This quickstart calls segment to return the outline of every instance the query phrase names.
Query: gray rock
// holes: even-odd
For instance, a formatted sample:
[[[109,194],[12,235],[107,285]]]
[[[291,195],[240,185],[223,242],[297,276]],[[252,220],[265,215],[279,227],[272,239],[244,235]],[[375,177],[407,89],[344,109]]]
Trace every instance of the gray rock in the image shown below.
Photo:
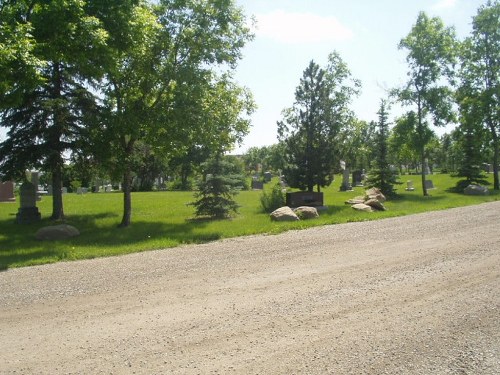
[[[352,208],[358,211],[371,212],[373,211],[372,207],[363,203],[358,203],[360,204],[356,204],[352,205]]]
[[[464,194],[467,195],[488,195],[489,193],[489,191],[487,187],[479,185],[473,184],[471,184],[464,189]]]
[[[50,226],[44,227],[39,229],[35,234],[35,238],[38,240],[61,240],[69,238],[80,235],[80,233],[75,227],[64,224],[60,224],[62,225]]]
[[[291,208],[287,206],[286,206],[279,208],[272,212],[270,215],[271,220],[276,221],[298,221],[299,217],[295,214]]]
[[[293,210],[298,217],[305,220],[307,219],[311,219],[319,217],[318,210],[314,207],[305,206],[301,206]]]
[[[386,209],[382,202],[381,202],[376,199],[370,199],[366,201],[363,203],[371,207],[376,210],[381,211],[385,211]]]
[[[386,197],[383,194],[380,189],[373,187],[373,188],[366,190],[365,194],[367,200],[372,199],[376,199],[380,202],[384,202],[386,201]]]
[[[365,201],[364,197],[362,196],[359,196],[355,197],[344,202],[347,204],[355,204],[364,203]]]

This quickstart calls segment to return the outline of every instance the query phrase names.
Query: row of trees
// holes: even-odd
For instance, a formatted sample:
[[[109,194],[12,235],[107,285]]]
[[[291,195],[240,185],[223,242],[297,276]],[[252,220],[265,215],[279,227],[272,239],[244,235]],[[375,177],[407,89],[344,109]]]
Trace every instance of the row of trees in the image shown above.
[[[50,173],[54,193],[52,219],[62,219],[64,214],[61,190],[62,172],[67,159],[103,170],[114,179],[121,179],[124,196],[124,206],[121,226],[129,226],[131,217],[131,185],[139,148],[159,159],[179,157],[199,152],[204,155],[222,155],[248,132],[250,114],[254,107],[250,92],[234,83],[232,74],[245,43],[252,38],[243,13],[231,0],[161,0],[157,1],[133,0],[86,1],[82,0],[7,0],[0,4],[0,105],[1,125],[8,129],[7,139],[0,144],[0,171],[2,178],[20,178],[26,168],[37,168]]]
[[[291,186],[312,191],[330,185],[340,158],[355,164],[365,163],[371,145],[379,149],[393,145],[393,161],[395,165],[403,165],[403,154],[412,158],[418,153],[421,174],[423,194],[427,195],[424,166],[431,150],[431,142],[437,140],[430,124],[439,127],[453,123],[459,123],[458,129],[454,134],[443,139],[443,143],[451,150],[451,140],[455,139],[462,149],[459,172],[471,183],[480,179],[481,150],[491,149],[494,175],[494,189],[500,190],[498,173],[500,124],[499,104],[500,16],[500,3],[488,1],[473,19],[473,29],[471,35],[463,41],[458,41],[452,28],[446,27],[438,17],[432,18],[421,12],[410,32],[399,44],[399,48],[407,51],[408,79],[403,87],[392,90],[390,98],[409,110],[396,123],[391,136],[381,137],[380,132],[385,131],[387,123],[386,103],[381,105],[379,123],[370,125],[356,120],[349,107],[352,98],[359,93],[360,83],[352,77],[346,65],[337,53],[332,53],[324,69],[312,60],[305,70],[295,93],[295,101],[292,107],[283,111],[283,120],[278,122],[278,137],[284,147],[284,173]]]

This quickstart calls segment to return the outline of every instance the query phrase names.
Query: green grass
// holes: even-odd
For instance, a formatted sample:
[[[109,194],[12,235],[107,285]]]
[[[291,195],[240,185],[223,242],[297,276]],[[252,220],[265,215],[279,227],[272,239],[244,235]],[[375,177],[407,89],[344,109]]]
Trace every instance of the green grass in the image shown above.
[[[0,269],[4,269],[72,260],[118,255],[156,249],[162,249],[190,243],[202,243],[219,239],[256,234],[274,234],[289,230],[321,225],[371,220],[468,205],[498,200],[500,193],[492,191],[488,197],[465,196],[447,191],[456,184],[457,179],[444,174],[431,177],[437,189],[429,191],[430,197],[422,197],[419,176],[403,176],[402,181],[412,179],[416,188],[415,192],[405,192],[403,184],[398,189],[400,196],[396,199],[386,202],[387,211],[370,213],[357,212],[343,202],[348,199],[363,194],[364,188],[355,188],[355,192],[339,192],[340,177],[328,188],[324,190],[324,200],[329,209],[320,213],[320,218],[308,221],[281,223],[271,222],[268,215],[261,211],[260,201],[261,191],[243,191],[236,198],[241,207],[239,215],[230,220],[212,221],[193,220],[193,207],[185,204],[193,200],[192,192],[167,192],[133,193],[132,198],[133,213],[131,227],[123,229],[117,227],[121,219],[122,209],[122,193],[106,193],[81,195],[69,194],[64,195],[64,206],[67,223],[79,228],[81,236],[62,241],[37,241],[33,236],[40,227],[55,224],[48,219],[51,212],[51,197],[44,197],[38,204],[43,220],[35,224],[15,224],[15,217],[19,203],[0,203]],[[271,188],[271,184],[267,184],[265,188]],[[492,181],[492,174],[487,177]]]

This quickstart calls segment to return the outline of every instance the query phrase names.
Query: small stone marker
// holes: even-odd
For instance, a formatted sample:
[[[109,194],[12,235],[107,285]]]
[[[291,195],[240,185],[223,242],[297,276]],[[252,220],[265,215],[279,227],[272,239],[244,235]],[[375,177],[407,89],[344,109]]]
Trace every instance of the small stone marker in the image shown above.
[[[82,195],[83,193],[83,189],[80,187],[78,187],[76,192],[78,195]]]
[[[61,191],[63,195],[64,194],[67,194],[68,189],[66,188],[68,187],[62,187]]]
[[[0,182],[0,202],[15,202],[14,187],[14,183],[11,181],[7,181],[5,182]]]
[[[405,190],[408,191],[414,191],[415,189],[413,183],[413,181],[412,180],[408,180],[407,182],[407,186]]]
[[[21,185],[20,191],[20,207],[16,216],[17,223],[30,223],[38,221],[41,219],[41,215],[36,206],[37,197],[37,193],[35,185],[30,182],[26,182]]]
[[[425,180],[424,183],[424,185],[427,190],[431,189],[435,189],[434,184],[433,186],[433,181],[431,180]]]
[[[343,172],[343,176],[342,183],[340,187],[340,191],[352,191],[352,187],[349,181],[350,175],[349,169],[345,169]]]
[[[264,175],[264,181],[266,182],[270,182],[272,178],[272,173],[270,172],[265,172]]]

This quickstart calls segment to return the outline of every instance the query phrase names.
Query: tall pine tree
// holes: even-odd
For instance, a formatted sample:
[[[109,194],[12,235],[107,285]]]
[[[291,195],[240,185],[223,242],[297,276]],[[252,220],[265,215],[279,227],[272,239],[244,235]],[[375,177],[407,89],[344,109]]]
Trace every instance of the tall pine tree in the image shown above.
[[[400,183],[397,179],[397,174],[391,167],[388,160],[388,149],[389,127],[387,108],[387,102],[382,99],[378,113],[379,119],[377,125],[377,130],[375,133],[375,158],[372,169],[370,169],[367,181],[367,185],[371,187],[376,187],[380,189],[384,195],[389,197],[397,195],[393,186]]]

